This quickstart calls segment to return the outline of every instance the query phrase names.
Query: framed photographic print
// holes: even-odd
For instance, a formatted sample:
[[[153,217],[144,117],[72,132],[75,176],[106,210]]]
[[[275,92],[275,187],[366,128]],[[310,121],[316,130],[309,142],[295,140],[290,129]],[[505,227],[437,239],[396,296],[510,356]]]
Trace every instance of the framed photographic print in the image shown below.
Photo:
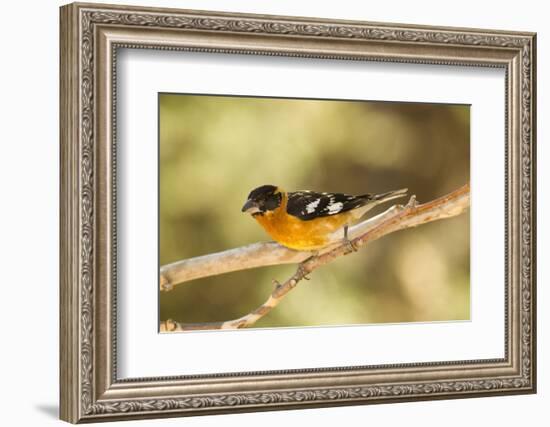
[[[87,4],[73,4],[61,7],[61,379],[61,418],[72,423],[83,422],[526,393],[536,391],[535,278],[536,191],[535,174],[535,34],[514,32]]]

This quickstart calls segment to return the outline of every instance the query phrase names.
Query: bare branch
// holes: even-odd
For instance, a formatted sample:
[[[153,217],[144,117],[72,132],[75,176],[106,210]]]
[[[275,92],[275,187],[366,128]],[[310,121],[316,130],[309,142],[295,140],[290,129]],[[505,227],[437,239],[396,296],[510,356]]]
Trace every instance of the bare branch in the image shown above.
[[[293,264],[300,263],[315,254],[313,252],[292,250],[275,242],[260,242],[241,247],[202,256],[186,259],[162,266],[160,270],[160,291],[171,291],[175,285],[197,279],[237,271],[274,265]],[[399,206],[393,206],[386,211],[374,217],[368,219],[349,228],[348,233],[348,238],[353,239],[365,233],[393,215],[399,210]],[[324,253],[343,242],[343,231],[329,236],[330,243],[318,253]]]
[[[226,259],[234,263],[229,270],[217,269],[213,267],[206,272],[212,273],[193,277],[204,277],[224,272],[269,265],[300,262],[297,270],[294,275],[281,284],[275,282],[275,288],[264,304],[248,314],[233,320],[218,322],[187,324],[168,320],[160,323],[161,332],[209,329],[232,329],[248,327],[267,314],[303,279],[313,271],[339,257],[353,252],[350,246],[339,237],[331,247],[316,255],[310,253],[289,250],[273,243],[262,243],[180,262],[165,267],[171,267],[171,275],[165,275],[168,284],[175,283],[173,278],[191,280],[179,270],[181,263],[193,261],[199,265],[212,265],[213,259],[218,261]],[[426,223],[459,215],[470,206],[470,186],[467,184],[445,196],[424,204],[418,205],[413,195],[406,206],[395,205],[382,214],[357,225],[349,230],[348,234],[354,247],[358,248],[385,235],[402,229],[414,227]],[[239,250],[259,257],[251,261],[240,257]],[[233,268],[238,265],[245,266],[241,268]],[[213,257],[205,262],[207,257]],[[237,261],[231,261],[234,256]]]

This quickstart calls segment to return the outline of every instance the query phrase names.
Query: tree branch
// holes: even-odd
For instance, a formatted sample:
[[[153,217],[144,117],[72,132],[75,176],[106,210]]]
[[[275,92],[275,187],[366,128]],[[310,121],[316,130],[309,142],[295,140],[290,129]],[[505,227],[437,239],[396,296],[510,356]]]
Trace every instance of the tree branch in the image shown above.
[[[303,279],[313,271],[339,257],[354,252],[349,244],[342,242],[342,236],[335,235],[330,238],[335,243],[317,254],[291,250],[272,242],[255,244],[218,253],[176,262],[161,268],[161,289],[168,290],[175,284],[201,277],[205,277],[232,271],[277,264],[300,263],[295,273],[283,283],[274,282],[275,288],[265,303],[253,311],[239,318],[227,321],[189,324],[168,320],[160,323],[160,332],[212,329],[232,329],[248,327],[267,314]],[[396,205],[379,215],[354,226],[348,230],[348,235],[354,247],[359,248],[366,244],[392,232],[434,221],[459,215],[470,206],[470,186],[467,184],[445,196],[424,204],[418,205],[414,195],[406,206]],[[230,265],[223,265],[226,261]]]
[[[160,291],[170,291],[176,285],[197,279],[237,271],[274,265],[293,264],[300,263],[315,254],[324,253],[343,243],[343,232],[336,232],[329,236],[330,243],[324,248],[316,253],[307,251],[298,251],[283,246],[275,242],[260,242],[220,252],[187,259],[165,265],[160,268]],[[363,234],[394,215],[400,208],[394,206],[374,217],[368,219],[349,228],[348,233],[348,238],[353,239]]]

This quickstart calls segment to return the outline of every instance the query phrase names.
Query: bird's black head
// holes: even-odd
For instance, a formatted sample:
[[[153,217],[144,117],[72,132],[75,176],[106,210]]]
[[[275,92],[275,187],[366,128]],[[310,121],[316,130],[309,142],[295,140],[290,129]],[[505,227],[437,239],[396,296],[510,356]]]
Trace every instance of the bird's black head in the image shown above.
[[[265,212],[274,210],[281,205],[282,195],[281,191],[278,187],[271,185],[263,185],[251,191],[246,202],[242,208],[242,212],[246,212],[252,214],[253,216],[258,215],[263,215]]]

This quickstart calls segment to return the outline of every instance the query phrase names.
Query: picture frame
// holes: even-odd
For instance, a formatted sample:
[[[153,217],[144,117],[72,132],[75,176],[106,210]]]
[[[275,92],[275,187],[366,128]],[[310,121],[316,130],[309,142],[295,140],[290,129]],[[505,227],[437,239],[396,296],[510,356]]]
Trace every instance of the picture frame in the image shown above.
[[[61,148],[60,257],[60,418],[72,423],[348,405],[529,393],[536,392],[536,53],[535,33],[316,19],[77,3],[60,8],[60,144]],[[117,309],[121,303],[117,290],[117,257],[121,256],[117,241],[117,143],[117,54],[123,48],[273,57],[314,58],[321,60],[370,61],[403,64],[432,64],[453,67],[487,67],[505,70],[505,84],[501,94],[505,101],[504,158],[504,231],[504,337],[502,358],[309,368],[228,373],[221,371],[209,374],[127,378],[119,378],[118,346],[122,341],[117,328]]]

